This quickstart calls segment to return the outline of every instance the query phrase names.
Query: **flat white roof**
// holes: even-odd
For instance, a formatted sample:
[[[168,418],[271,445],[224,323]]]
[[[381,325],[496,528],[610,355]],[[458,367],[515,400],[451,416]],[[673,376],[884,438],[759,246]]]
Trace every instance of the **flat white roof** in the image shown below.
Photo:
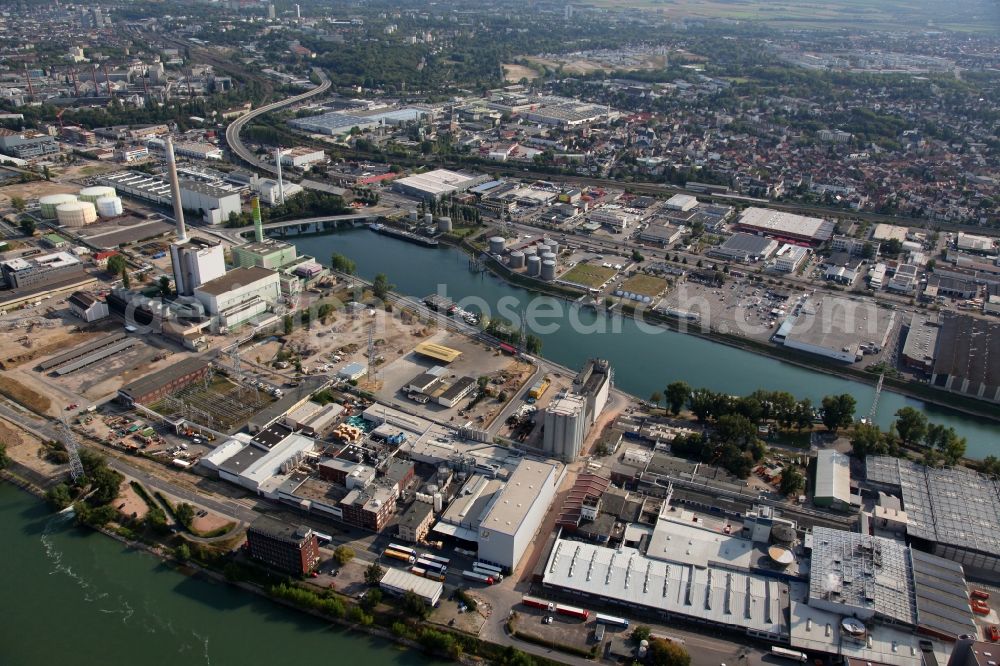
[[[522,460],[511,475],[504,488],[498,493],[492,506],[483,518],[479,528],[502,534],[515,534],[531,510],[545,510],[535,505],[546,484],[552,484],[558,476],[559,464],[529,460]]]
[[[714,563],[724,563],[731,567],[750,568],[752,558],[753,542],[733,535],[728,535],[699,523],[693,522],[695,514],[685,510],[671,510],[666,506],[656,524],[646,551],[647,557],[663,561],[701,566]]]
[[[844,616],[828,612],[793,600],[790,605],[790,642],[793,647],[812,652],[830,653],[865,661],[893,666],[920,666],[922,659],[922,651],[918,643],[921,638],[910,631],[898,629],[879,623],[865,623],[871,642],[871,648],[866,642],[858,642],[841,630],[841,621]]]
[[[822,219],[763,208],[751,207],[745,210],[739,220],[739,224],[755,228],[766,233],[808,236],[817,240],[828,240],[832,234],[833,225]]]
[[[404,570],[396,568],[388,568],[380,582],[380,587],[387,589],[392,592],[401,593],[411,591],[418,595],[432,605],[438,601],[443,593],[443,583],[421,577]]]
[[[850,463],[847,456],[832,449],[819,450],[817,458],[815,492],[813,496],[823,498],[833,498],[845,503],[850,503]]]

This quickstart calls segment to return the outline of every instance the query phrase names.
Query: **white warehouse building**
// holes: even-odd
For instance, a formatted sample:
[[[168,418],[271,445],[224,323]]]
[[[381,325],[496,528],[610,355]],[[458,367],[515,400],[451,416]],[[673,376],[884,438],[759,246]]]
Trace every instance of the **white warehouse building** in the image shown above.
[[[501,491],[496,494],[492,504],[485,513],[478,528],[478,559],[511,571],[516,567],[528,546],[533,540],[554,498],[566,469],[560,464],[552,462],[542,462],[524,459],[520,462]]]

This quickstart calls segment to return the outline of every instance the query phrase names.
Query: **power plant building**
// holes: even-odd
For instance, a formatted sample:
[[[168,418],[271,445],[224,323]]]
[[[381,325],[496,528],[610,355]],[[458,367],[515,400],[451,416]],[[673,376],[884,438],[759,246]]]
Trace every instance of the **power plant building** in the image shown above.
[[[202,284],[194,290],[194,295],[203,306],[207,313],[216,317],[219,325],[223,327],[233,327],[263,313],[281,299],[280,279],[277,272],[259,267],[235,268],[222,276]]]
[[[226,274],[224,250],[221,244],[199,238],[191,238],[183,242],[178,242],[171,244],[170,248],[177,294],[183,296],[193,295],[195,289]]]

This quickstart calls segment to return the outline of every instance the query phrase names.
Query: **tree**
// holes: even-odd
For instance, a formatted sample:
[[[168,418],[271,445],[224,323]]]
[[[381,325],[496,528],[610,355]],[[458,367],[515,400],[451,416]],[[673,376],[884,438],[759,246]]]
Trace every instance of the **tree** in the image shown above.
[[[663,395],[659,391],[655,391],[650,395],[649,402],[654,405],[659,406],[663,399]]]
[[[926,417],[923,413],[912,407],[904,407],[896,412],[895,428],[900,438],[904,444],[911,445],[915,444],[923,439],[927,432],[928,421]]]
[[[354,261],[339,253],[334,253],[331,258],[331,267],[335,270],[344,273],[353,275],[356,270],[356,265]]]
[[[289,314],[284,316],[283,325],[284,335],[290,335],[293,331],[294,325],[294,321],[292,315]]]
[[[793,417],[796,428],[801,431],[803,429],[812,425],[813,421],[813,408],[810,400],[807,398],[796,403]]]
[[[118,275],[127,269],[127,262],[125,257],[120,254],[115,254],[108,259],[106,268],[108,273],[112,275]]]
[[[851,441],[852,451],[854,455],[860,459],[864,459],[867,455],[883,455],[888,452],[884,436],[877,425],[869,423],[863,423],[855,426],[852,431]]]
[[[177,559],[183,562],[191,558],[191,554],[190,547],[185,543],[180,543],[174,550],[174,554]]]
[[[195,515],[194,507],[190,504],[186,503],[180,503],[175,507],[174,512],[177,521],[185,528],[190,529]]]
[[[170,282],[170,278],[164,275],[159,278],[158,284],[161,296],[165,298],[169,297],[171,294]]]
[[[642,640],[648,640],[651,634],[651,628],[644,625],[639,625],[630,633],[630,638],[636,645],[640,644]]]
[[[402,598],[402,608],[407,614],[424,620],[429,614],[430,610],[422,598],[412,591],[407,591]]]
[[[0,469],[4,469],[8,467],[10,463],[10,459],[7,453],[6,443],[0,443]]]
[[[343,566],[356,556],[353,548],[345,545],[341,545],[334,550],[333,559],[337,562],[338,566]]]
[[[697,389],[690,393],[688,400],[688,405],[690,410],[699,422],[704,423],[712,413],[716,401],[716,397],[714,393],[706,389]],[[672,411],[673,405],[668,388],[668,399],[671,403]]]
[[[637,263],[644,261],[644,257],[639,251],[638,249],[634,249],[632,253],[632,260]]]
[[[669,405],[671,411],[674,415],[678,415],[691,395],[691,388],[685,381],[675,381],[668,385],[665,390],[665,397],[667,405]]]
[[[36,228],[36,224],[34,220],[30,218],[25,218],[20,221],[19,226],[21,230],[24,235],[29,236],[33,236],[35,232]]]
[[[849,426],[853,421],[856,404],[855,398],[849,394],[841,394],[837,395],[825,396],[822,401],[822,421],[825,427],[832,432],[836,432],[839,428]]]
[[[56,510],[60,510],[64,509],[72,503],[73,497],[69,487],[65,483],[61,483],[49,489],[46,493],[46,499],[50,506]]]
[[[375,297],[381,301],[385,302],[388,295],[395,286],[388,282],[388,277],[383,273],[378,273],[373,280],[373,293]]]
[[[735,444],[741,449],[746,449],[749,444],[756,439],[756,426],[746,417],[739,414],[726,414],[718,417],[715,434],[722,442]]]
[[[966,447],[966,440],[958,436],[953,428],[937,424],[929,424],[924,440],[927,446],[938,454],[946,465],[956,465],[964,455]]]
[[[20,196],[12,196],[11,199],[11,204],[15,211],[19,213],[23,212],[26,207],[26,203],[24,198]],[[32,224],[34,224],[32,219]]]
[[[383,568],[377,563],[374,563],[367,567],[365,574],[365,582],[369,585],[375,586],[379,584],[384,574]]]
[[[801,493],[805,486],[805,479],[796,467],[787,467],[782,471],[780,487],[780,492],[786,496],[797,495]]]
[[[364,597],[360,603],[367,613],[372,613],[381,601],[383,596],[381,590],[376,588],[366,592]]]
[[[652,666],[690,666],[690,656],[683,646],[675,642],[657,638],[654,638],[649,640],[649,646],[646,657],[646,663]]]

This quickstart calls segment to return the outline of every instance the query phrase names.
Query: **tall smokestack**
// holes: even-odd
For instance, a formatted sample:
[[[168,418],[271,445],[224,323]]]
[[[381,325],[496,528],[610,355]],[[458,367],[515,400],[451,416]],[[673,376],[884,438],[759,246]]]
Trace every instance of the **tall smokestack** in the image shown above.
[[[33,86],[30,74],[27,63],[25,63],[24,66],[25,74],[29,95],[34,100],[34,93]]]
[[[259,198],[255,196],[252,200],[252,214],[254,225],[256,242],[260,243],[264,241],[264,236]]]
[[[166,139],[166,155],[170,181],[171,190],[177,234],[177,243],[184,243],[187,239],[179,183],[173,146],[172,139],[169,135]]]
[[[300,7],[299,3],[295,5],[296,9],[296,19],[299,20],[301,19]]]
[[[285,195],[283,185],[281,160],[282,152],[280,147],[275,150],[275,157],[277,169],[277,173],[279,192],[279,203],[283,205],[285,204]]]

